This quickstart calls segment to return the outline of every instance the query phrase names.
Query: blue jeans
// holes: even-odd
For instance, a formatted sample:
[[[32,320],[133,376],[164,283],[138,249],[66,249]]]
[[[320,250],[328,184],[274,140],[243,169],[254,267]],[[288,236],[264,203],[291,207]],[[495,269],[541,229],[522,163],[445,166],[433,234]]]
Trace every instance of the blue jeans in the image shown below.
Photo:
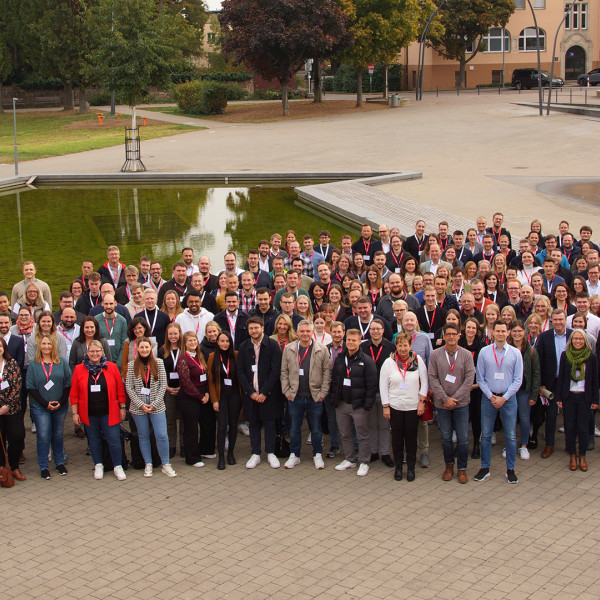
[[[306,413],[309,424],[313,449],[313,455],[322,453],[322,436],[321,417],[323,409],[323,402],[315,402],[311,397],[305,398],[297,396],[293,401],[288,401],[288,408],[291,422],[290,433],[290,452],[300,457],[302,442],[301,430],[305,412]]]
[[[455,409],[437,409],[438,423],[440,428],[442,445],[445,463],[454,463],[456,457],[458,470],[466,470],[467,466],[469,445],[468,437],[469,409],[469,404]],[[455,451],[452,436],[453,431],[456,431],[457,437],[457,446]]]
[[[152,464],[152,457],[150,437],[151,432],[150,425],[151,423],[156,440],[157,448],[162,464],[170,464],[169,453],[169,442],[167,430],[166,412],[139,415],[131,414],[135,422],[138,431],[140,448],[145,464]]]
[[[94,464],[103,464],[102,437],[104,437],[108,445],[111,458],[114,467],[122,466],[122,452],[120,436],[120,424],[110,426],[108,423],[108,415],[100,416],[91,416],[90,414],[89,419],[90,425],[84,425],[88,440],[88,443]]]
[[[515,464],[517,447],[516,442],[517,401],[516,396],[510,398],[498,409],[492,405],[490,399],[483,395],[481,409],[482,432],[481,443],[481,464],[482,468],[489,468],[491,461],[491,442],[496,416],[499,411],[505,434],[506,456],[506,466],[508,470],[513,470]]]
[[[30,401],[30,407],[31,415],[37,431],[37,453],[38,463],[40,470],[48,469],[48,457],[50,446],[52,446],[53,458],[56,465],[64,464],[65,459],[63,431],[66,415],[68,411],[68,403],[63,404],[59,409],[52,411],[43,407],[32,398]]]
[[[521,446],[525,446],[529,443],[530,423],[530,416],[531,408],[529,404],[530,394],[525,390],[519,390],[516,395],[518,406],[518,418],[520,425],[520,432]]]

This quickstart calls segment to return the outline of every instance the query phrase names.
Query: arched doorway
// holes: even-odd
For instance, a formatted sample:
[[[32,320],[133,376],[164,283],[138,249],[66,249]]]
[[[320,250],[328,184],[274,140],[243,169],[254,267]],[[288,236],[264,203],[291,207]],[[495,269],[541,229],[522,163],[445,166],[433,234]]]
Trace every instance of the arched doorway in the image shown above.
[[[578,76],[586,72],[586,52],[581,46],[575,45],[568,49],[565,56],[565,80],[572,80],[577,79]]]

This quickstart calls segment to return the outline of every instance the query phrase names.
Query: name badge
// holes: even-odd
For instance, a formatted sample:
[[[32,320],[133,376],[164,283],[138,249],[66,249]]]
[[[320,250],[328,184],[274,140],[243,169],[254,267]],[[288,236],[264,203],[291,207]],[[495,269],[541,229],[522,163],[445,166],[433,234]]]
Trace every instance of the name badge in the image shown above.
[[[452,374],[447,374],[444,380],[450,383],[455,383],[456,381],[456,376],[450,375]]]
[[[299,374],[300,376],[304,376],[304,369],[302,368],[299,369]]]
[[[430,332],[426,335],[428,335],[429,339],[433,339],[432,340],[435,338],[435,334],[434,332]]]
[[[225,386],[232,386],[232,380],[230,379],[225,378],[223,381]]]
[[[185,297],[186,296],[182,296],[178,297],[180,298],[180,303],[182,303]]]
[[[366,261],[370,260],[370,255],[366,254],[364,256],[363,254],[363,259]]]
[[[504,373],[500,372],[496,372],[498,373],[494,373],[494,379],[497,380],[504,380]]]
[[[343,385],[347,387],[351,387],[352,383],[350,378],[344,378],[343,383]]]
[[[141,394],[144,395],[149,396],[150,394],[150,388],[144,387],[142,387],[140,391]]]
[[[401,382],[399,385],[399,389],[403,390],[407,390],[411,388],[410,387],[409,384],[405,382]]]
[[[177,372],[173,372],[169,374],[169,378],[172,380],[179,380],[179,374]]]
[[[0,384],[0,390],[4,390],[8,388],[9,388],[9,383],[6,381],[2,381]]]
[[[107,339],[108,346],[115,346],[115,340],[111,339]]]
[[[90,387],[90,391],[93,392],[100,392],[101,390],[101,386],[98,384],[92,384]]]
[[[49,381],[44,385],[44,389],[49,390],[54,386],[54,385],[53,381]]]
[[[252,365],[251,369],[253,373],[254,372],[257,372],[257,365]]]
[[[200,382],[204,382],[208,379],[207,378],[206,374],[201,374],[199,378]]]
[[[400,273],[401,271],[402,270],[398,267],[395,268],[395,273]]]

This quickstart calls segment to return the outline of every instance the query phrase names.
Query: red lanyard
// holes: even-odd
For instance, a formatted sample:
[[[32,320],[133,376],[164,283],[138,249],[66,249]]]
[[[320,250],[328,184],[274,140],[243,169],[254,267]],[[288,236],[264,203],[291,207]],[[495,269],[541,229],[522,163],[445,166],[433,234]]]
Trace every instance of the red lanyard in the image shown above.
[[[424,245],[425,241],[425,237],[423,236],[422,240],[420,242],[417,236],[415,234],[415,239],[417,240],[418,246],[418,251],[420,252],[422,249]]]
[[[42,360],[42,366],[44,373],[46,377],[47,382],[49,381],[52,373],[53,366],[54,362],[53,364],[51,361],[49,371],[47,371],[46,367],[44,362]]]
[[[428,324],[430,332],[432,331],[433,324],[435,319],[435,314],[437,309],[437,305],[436,307],[433,311],[433,314],[430,322],[429,318],[428,311],[426,307],[425,308],[425,314]]]
[[[242,291],[240,295],[242,300],[242,304],[246,312],[250,311],[254,303],[254,301],[256,294],[256,290],[254,290],[253,293],[248,302],[246,301],[247,297],[244,291]]]
[[[298,351],[299,365],[301,368],[303,360],[305,359],[311,347],[312,343],[307,347],[302,357],[300,357],[300,343],[298,343]]]
[[[119,264],[116,269],[116,273],[117,274],[113,275],[113,269],[111,268],[109,264],[108,267],[111,277],[112,278],[114,283],[114,287],[116,288],[118,287],[118,283],[120,276],[119,268]]]
[[[134,339],[134,358],[138,357],[137,356],[137,341],[138,340]]]
[[[182,289],[175,283],[174,282],[174,287],[179,291],[181,295],[185,295],[187,288],[187,286],[186,286]]]
[[[321,343],[324,343],[324,340],[327,332],[325,331],[324,331],[322,336]],[[317,340],[318,342],[317,338],[317,334],[316,330],[314,331],[313,332],[313,336],[316,342]]]
[[[227,366],[228,367],[225,367],[225,363],[223,362],[223,358],[224,357],[220,356],[221,363],[224,371],[226,375],[226,378],[229,378],[229,372],[230,360],[228,357]]]
[[[450,367],[450,373],[452,376],[456,361],[456,355],[451,365],[450,362],[450,358],[448,353],[446,350],[446,355],[448,363]]]
[[[62,328],[60,325],[58,327],[57,325],[57,330],[62,334],[65,339],[72,343],[73,341],[66,333]],[[75,327],[71,330],[74,332],[75,331]]]
[[[374,307],[375,306],[376,300],[379,296],[380,292],[380,290],[377,290],[374,295],[372,290],[370,290],[370,294],[372,299],[372,303]]]
[[[501,369],[503,362],[503,361],[506,357],[506,352],[505,354],[499,364],[498,361],[495,349],[495,345],[492,345],[493,354],[495,359],[496,364],[499,370],[500,369]]]
[[[405,378],[408,367],[408,360],[406,361],[401,361],[396,352],[396,356],[395,361],[398,369],[402,377],[403,381],[405,381]],[[404,366],[404,371],[402,370],[401,365]]]
[[[95,376],[90,373],[90,375],[92,378],[95,384],[97,385],[97,383],[102,373],[101,374],[101,371]]]
[[[375,356],[373,351],[373,347],[371,344],[370,347],[369,347],[371,355],[375,363],[377,363],[383,349],[383,345],[381,345],[377,354],[377,356]]]
[[[234,338],[235,334],[235,325],[237,321],[237,314],[235,318],[235,322],[231,323],[233,322],[230,320],[229,314],[226,310],[226,317],[230,328],[230,332]]]
[[[200,368],[201,372],[201,374],[204,374],[204,369],[201,363],[194,358],[196,357],[191,356],[189,352],[186,351],[186,353],[193,362]]]
[[[413,334],[411,338],[411,347],[417,335],[417,332],[413,333]]]
[[[148,384],[150,379],[150,370],[146,365],[146,373],[144,376],[144,383],[146,388],[148,388]]]
[[[96,300],[94,301],[90,290],[89,294],[90,300],[90,304],[95,307],[99,303],[100,297],[100,295],[96,296]]]
[[[402,260],[404,252],[402,252],[399,259],[396,258],[396,256],[392,250],[391,254],[397,266],[400,267]]]
[[[365,254],[367,255],[369,254],[370,244],[371,246],[371,242],[370,239],[368,245],[364,239],[363,237],[363,243],[365,250]]]
[[[112,338],[112,332],[113,332],[116,319],[116,317],[113,317],[112,323],[112,327],[110,328],[109,329],[108,322],[108,321],[105,314],[105,317],[104,315],[106,327],[110,338],[111,336]]]
[[[446,250],[446,249],[448,245],[448,239],[446,236],[445,240],[442,240],[442,238],[439,239],[440,245],[442,249],[442,250]]]

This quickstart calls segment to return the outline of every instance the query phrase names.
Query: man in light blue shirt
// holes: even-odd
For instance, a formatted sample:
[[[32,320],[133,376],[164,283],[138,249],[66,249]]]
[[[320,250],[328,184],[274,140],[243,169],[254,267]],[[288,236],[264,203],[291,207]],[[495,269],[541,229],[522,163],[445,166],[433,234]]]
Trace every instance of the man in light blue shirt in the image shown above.
[[[504,322],[498,321],[494,324],[494,343],[482,349],[478,358],[476,380],[482,392],[481,419],[482,423],[481,450],[481,469],[473,479],[481,482],[490,476],[491,450],[491,440],[496,416],[499,411],[505,433],[506,455],[506,477],[509,483],[519,483],[514,470],[517,446],[516,439],[517,400],[516,393],[521,387],[523,371],[523,362],[521,354],[517,349],[507,344],[508,328]]]

